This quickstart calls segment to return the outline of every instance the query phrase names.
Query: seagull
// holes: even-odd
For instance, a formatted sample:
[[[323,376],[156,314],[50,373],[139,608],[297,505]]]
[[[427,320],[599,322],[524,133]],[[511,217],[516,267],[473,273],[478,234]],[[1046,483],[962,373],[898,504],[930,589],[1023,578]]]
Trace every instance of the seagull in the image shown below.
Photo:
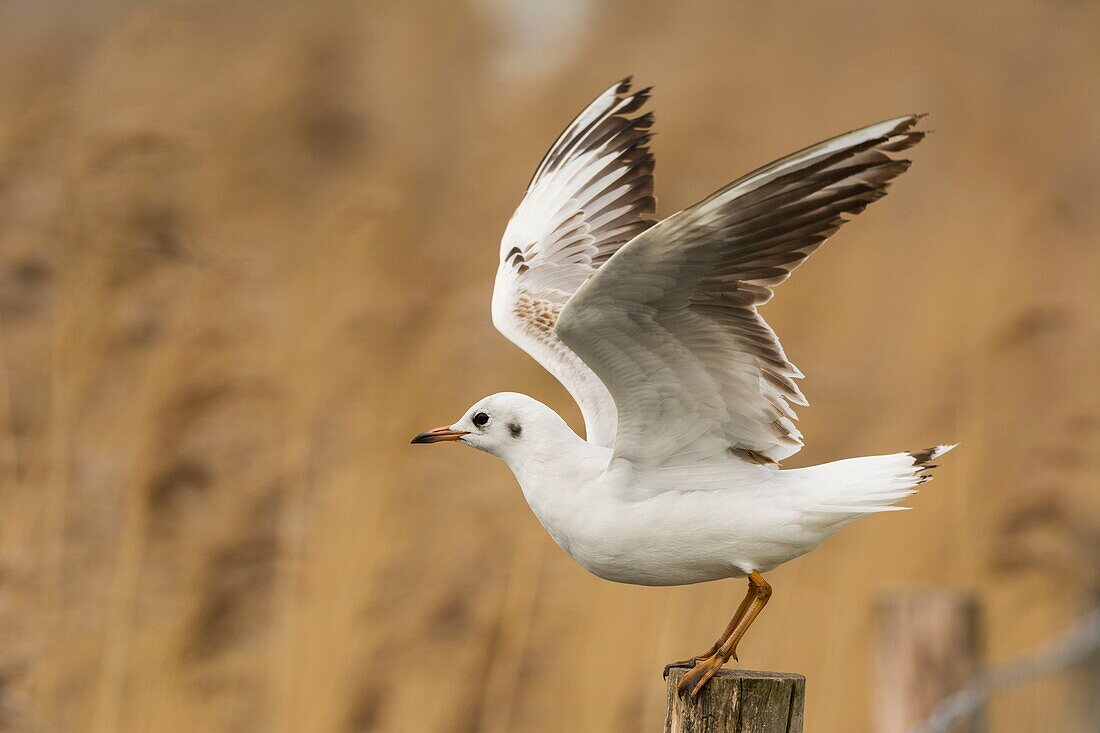
[[[525,394],[502,392],[477,401],[456,423],[421,433],[411,443],[461,442],[502,459],[512,470],[533,513],[557,545],[590,572],[609,581],[650,586],[680,585],[747,577],[748,593],[718,639],[705,652],[665,667],[687,667],[677,691],[694,699],[714,674],[736,654],[738,645],[773,593],[763,574],[814,549],[845,525],[868,514],[903,509],[895,504],[916,492],[949,445],[790,469],[779,467],[804,444],[791,405],[808,405],[795,380],[804,376],[788,359],[775,333],[757,311],[788,276],[848,219],[885,194],[889,183],[911,164],[898,156],[925,137],[914,114],[879,122],[818,143],[747,174],[686,209],[658,222],[653,191],[652,112],[642,112],[652,89],[632,90],[629,76],[599,95],[564,131],[543,158],[504,233],[492,300],[492,318],[497,329],[555,376],[581,407],[586,437],[582,438],[552,409]]]

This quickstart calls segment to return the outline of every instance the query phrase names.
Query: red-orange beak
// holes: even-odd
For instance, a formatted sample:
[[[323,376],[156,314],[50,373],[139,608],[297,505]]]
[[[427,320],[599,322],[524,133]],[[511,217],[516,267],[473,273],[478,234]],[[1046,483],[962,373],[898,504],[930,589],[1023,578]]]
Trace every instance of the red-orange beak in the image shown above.
[[[410,444],[427,444],[448,441],[457,441],[469,433],[465,431],[458,431],[451,429],[448,425],[423,432],[413,438]]]

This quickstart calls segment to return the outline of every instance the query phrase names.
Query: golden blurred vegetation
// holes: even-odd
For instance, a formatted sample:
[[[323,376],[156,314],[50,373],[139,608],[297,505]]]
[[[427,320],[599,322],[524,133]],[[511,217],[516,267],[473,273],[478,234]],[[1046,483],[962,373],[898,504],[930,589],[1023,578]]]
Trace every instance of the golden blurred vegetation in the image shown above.
[[[590,577],[557,549],[531,515],[505,465],[468,449],[407,447],[414,432],[455,419],[472,401],[497,390],[528,391],[578,423],[576,409],[552,378],[492,330],[488,309],[500,234],[544,148],[593,95],[629,72],[656,89],[659,214],[670,214],[751,168],[827,136],[903,112],[927,111],[936,134],[914,151],[914,168],[783,287],[765,312],[807,377],[806,448],[790,465],[960,441],[911,512],[861,521],[812,554],[770,574],[776,596],[740,650],[745,665],[808,675],[808,732],[867,731],[872,599],[891,586],[927,584],[975,591],[984,603],[988,661],[1010,659],[1053,635],[1100,595],[1100,421],[1098,288],[1100,231],[1100,7],[1095,3],[676,3],[572,0],[549,12],[537,3],[33,2],[0,4],[0,527],[0,731],[658,731],[663,711],[661,664],[709,645],[740,598],[740,583],[661,589],[619,586]],[[993,709],[995,731],[1042,731],[1072,687],[1050,682],[1020,703]]]

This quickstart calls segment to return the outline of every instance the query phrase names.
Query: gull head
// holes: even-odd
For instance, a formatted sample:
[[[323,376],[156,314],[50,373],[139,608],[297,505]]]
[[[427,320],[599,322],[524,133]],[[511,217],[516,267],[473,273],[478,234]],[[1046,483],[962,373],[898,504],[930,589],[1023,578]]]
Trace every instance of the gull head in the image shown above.
[[[411,439],[413,444],[424,444],[453,441],[460,442],[508,461],[519,456],[556,446],[560,448],[562,439],[578,437],[553,410],[530,397],[517,393],[506,392],[487,396],[469,408],[462,418],[455,423],[423,432]]]

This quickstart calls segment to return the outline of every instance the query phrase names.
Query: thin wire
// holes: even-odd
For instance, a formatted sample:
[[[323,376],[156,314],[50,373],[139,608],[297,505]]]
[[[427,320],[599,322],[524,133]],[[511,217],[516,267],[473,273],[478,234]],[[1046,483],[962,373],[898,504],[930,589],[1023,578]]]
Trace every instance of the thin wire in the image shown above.
[[[994,691],[1017,686],[1052,675],[1066,668],[1083,663],[1100,652],[1100,606],[1072,626],[1061,636],[1030,655],[990,669],[979,675],[969,687],[944,699],[924,722],[913,727],[910,733],[947,733],[957,721],[971,717],[979,711]]]

